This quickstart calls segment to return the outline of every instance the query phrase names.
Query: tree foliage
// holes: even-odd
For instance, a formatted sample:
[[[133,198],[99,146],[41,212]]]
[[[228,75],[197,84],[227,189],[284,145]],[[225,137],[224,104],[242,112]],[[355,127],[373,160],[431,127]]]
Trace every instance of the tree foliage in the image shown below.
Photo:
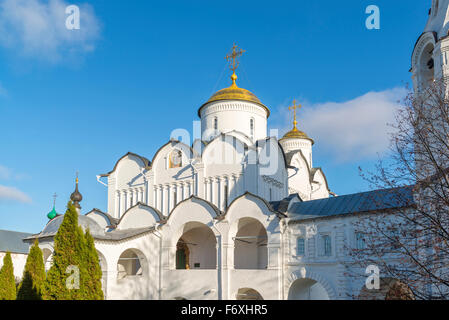
[[[43,254],[39,246],[38,240],[37,239],[30,249],[29,255],[28,255],[25,267],[22,280],[19,286],[17,294],[17,300],[42,300],[42,295],[43,287],[46,276],[45,271],[45,267],[43,259]]]
[[[53,262],[51,267],[47,274],[47,278],[44,285],[44,292],[43,296],[45,300],[85,300],[85,278],[87,278],[86,268],[84,266],[84,261],[86,257],[86,241],[82,229],[78,224],[78,213],[72,202],[69,202],[62,222],[54,239],[54,245]]]
[[[86,247],[86,255],[85,266],[87,270],[88,277],[85,279],[87,280],[85,284],[86,292],[85,290],[86,296],[84,297],[88,300],[104,300],[104,295],[102,289],[102,273],[99,260],[98,254],[96,249],[94,245],[94,240],[88,229],[86,231],[85,235]]]
[[[82,229],[78,224],[78,212],[72,202],[68,202],[68,207],[54,240],[53,264],[47,274],[47,278],[44,284],[43,298],[46,300],[102,300],[104,297],[102,290],[102,272],[100,267],[98,254],[95,248],[93,237],[87,229],[85,235]]]
[[[16,300],[16,285],[15,280],[12,260],[10,252],[7,252],[3,260],[3,265],[0,271],[0,300]]]

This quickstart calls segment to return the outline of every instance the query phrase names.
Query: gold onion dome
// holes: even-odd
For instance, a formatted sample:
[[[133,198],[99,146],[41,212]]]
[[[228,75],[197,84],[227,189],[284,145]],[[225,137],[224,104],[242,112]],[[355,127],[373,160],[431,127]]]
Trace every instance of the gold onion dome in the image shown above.
[[[280,140],[281,141],[289,139],[303,139],[310,140],[313,146],[314,140],[310,138],[307,134],[297,129],[296,111],[296,109],[302,108],[301,107],[301,105],[297,105],[295,99],[293,102],[293,106],[289,107],[289,110],[293,110],[294,114],[293,129],[286,133]]]
[[[225,57],[230,63],[230,68],[233,73],[231,77],[232,82],[231,86],[218,91],[210,97],[208,101],[201,106],[198,111],[198,114],[201,118],[201,111],[204,106],[212,102],[227,100],[236,100],[245,101],[257,104],[264,108],[267,113],[267,119],[270,115],[270,111],[253,93],[246,89],[240,88],[236,85],[237,76],[235,72],[239,64],[238,59],[245,51],[240,49],[234,44],[233,48],[231,53]]]
[[[314,141],[305,133],[299,130],[295,127],[294,128],[283,136],[284,137],[279,140],[294,139],[305,139],[310,140],[314,145]]]
[[[234,72],[231,77],[232,82],[231,86],[218,91],[210,97],[208,101],[199,109],[199,116],[201,116],[201,109],[206,105],[212,102],[226,100],[237,100],[251,102],[259,105],[265,109],[267,113],[267,119],[270,114],[270,110],[259,100],[257,96],[248,90],[241,88],[236,85],[237,76]]]

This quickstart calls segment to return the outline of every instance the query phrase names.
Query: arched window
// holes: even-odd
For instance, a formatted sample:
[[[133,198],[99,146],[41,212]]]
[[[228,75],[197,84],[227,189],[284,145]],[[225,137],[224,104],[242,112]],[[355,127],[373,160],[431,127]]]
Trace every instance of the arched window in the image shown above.
[[[168,167],[171,168],[178,168],[182,167],[182,152],[179,150],[174,150],[170,153],[169,158],[169,163]]]
[[[419,76],[421,90],[426,88],[430,84],[434,82],[435,76],[435,72],[433,54],[434,46],[430,42],[423,50],[420,58],[419,65],[420,65]]]
[[[218,130],[218,119],[216,116],[214,119],[214,130]]]
[[[254,136],[254,120],[252,117],[250,120],[250,133],[252,139]]]
[[[117,280],[123,279],[127,277],[134,276],[143,276],[143,266],[145,262],[144,258],[139,257],[139,253],[132,249],[128,249],[122,253],[118,261],[117,268]]]

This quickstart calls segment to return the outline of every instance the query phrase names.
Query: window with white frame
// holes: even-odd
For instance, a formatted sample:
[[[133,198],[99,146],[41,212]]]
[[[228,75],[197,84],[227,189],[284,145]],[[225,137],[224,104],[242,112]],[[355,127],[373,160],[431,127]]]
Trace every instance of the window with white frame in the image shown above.
[[[297,239],[296,248],[297,256],[304,256],[305,254],[305,239],[301,237],[298,237]]]
[[[356,232],[355,236],[356,244],[356,249],[360,249],[358,250],[364,249],[366,248],[365,235],[361,232]]]
[[[321,235],[320,242],[321,242],[320,245],[321,248],[320,253],[321,256],[324,256],[328,257],[332,255],[332,251],[331,236],[329,235]]]

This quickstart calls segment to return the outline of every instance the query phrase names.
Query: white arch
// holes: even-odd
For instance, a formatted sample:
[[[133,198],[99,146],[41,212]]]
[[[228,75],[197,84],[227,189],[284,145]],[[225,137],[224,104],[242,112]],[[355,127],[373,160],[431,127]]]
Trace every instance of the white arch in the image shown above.
[[[310,279],[315,281],[322,285],[326,291],[328,295],[330,300],[336,300],[337,296],[335,290],[327,279],[319,273],[316,273],[312,271],[302,269],[291,273],[286,279],[287,281],[285,288],[284,295],[285,299],[288,299],[289,290],[295,281],[301,279]]]

